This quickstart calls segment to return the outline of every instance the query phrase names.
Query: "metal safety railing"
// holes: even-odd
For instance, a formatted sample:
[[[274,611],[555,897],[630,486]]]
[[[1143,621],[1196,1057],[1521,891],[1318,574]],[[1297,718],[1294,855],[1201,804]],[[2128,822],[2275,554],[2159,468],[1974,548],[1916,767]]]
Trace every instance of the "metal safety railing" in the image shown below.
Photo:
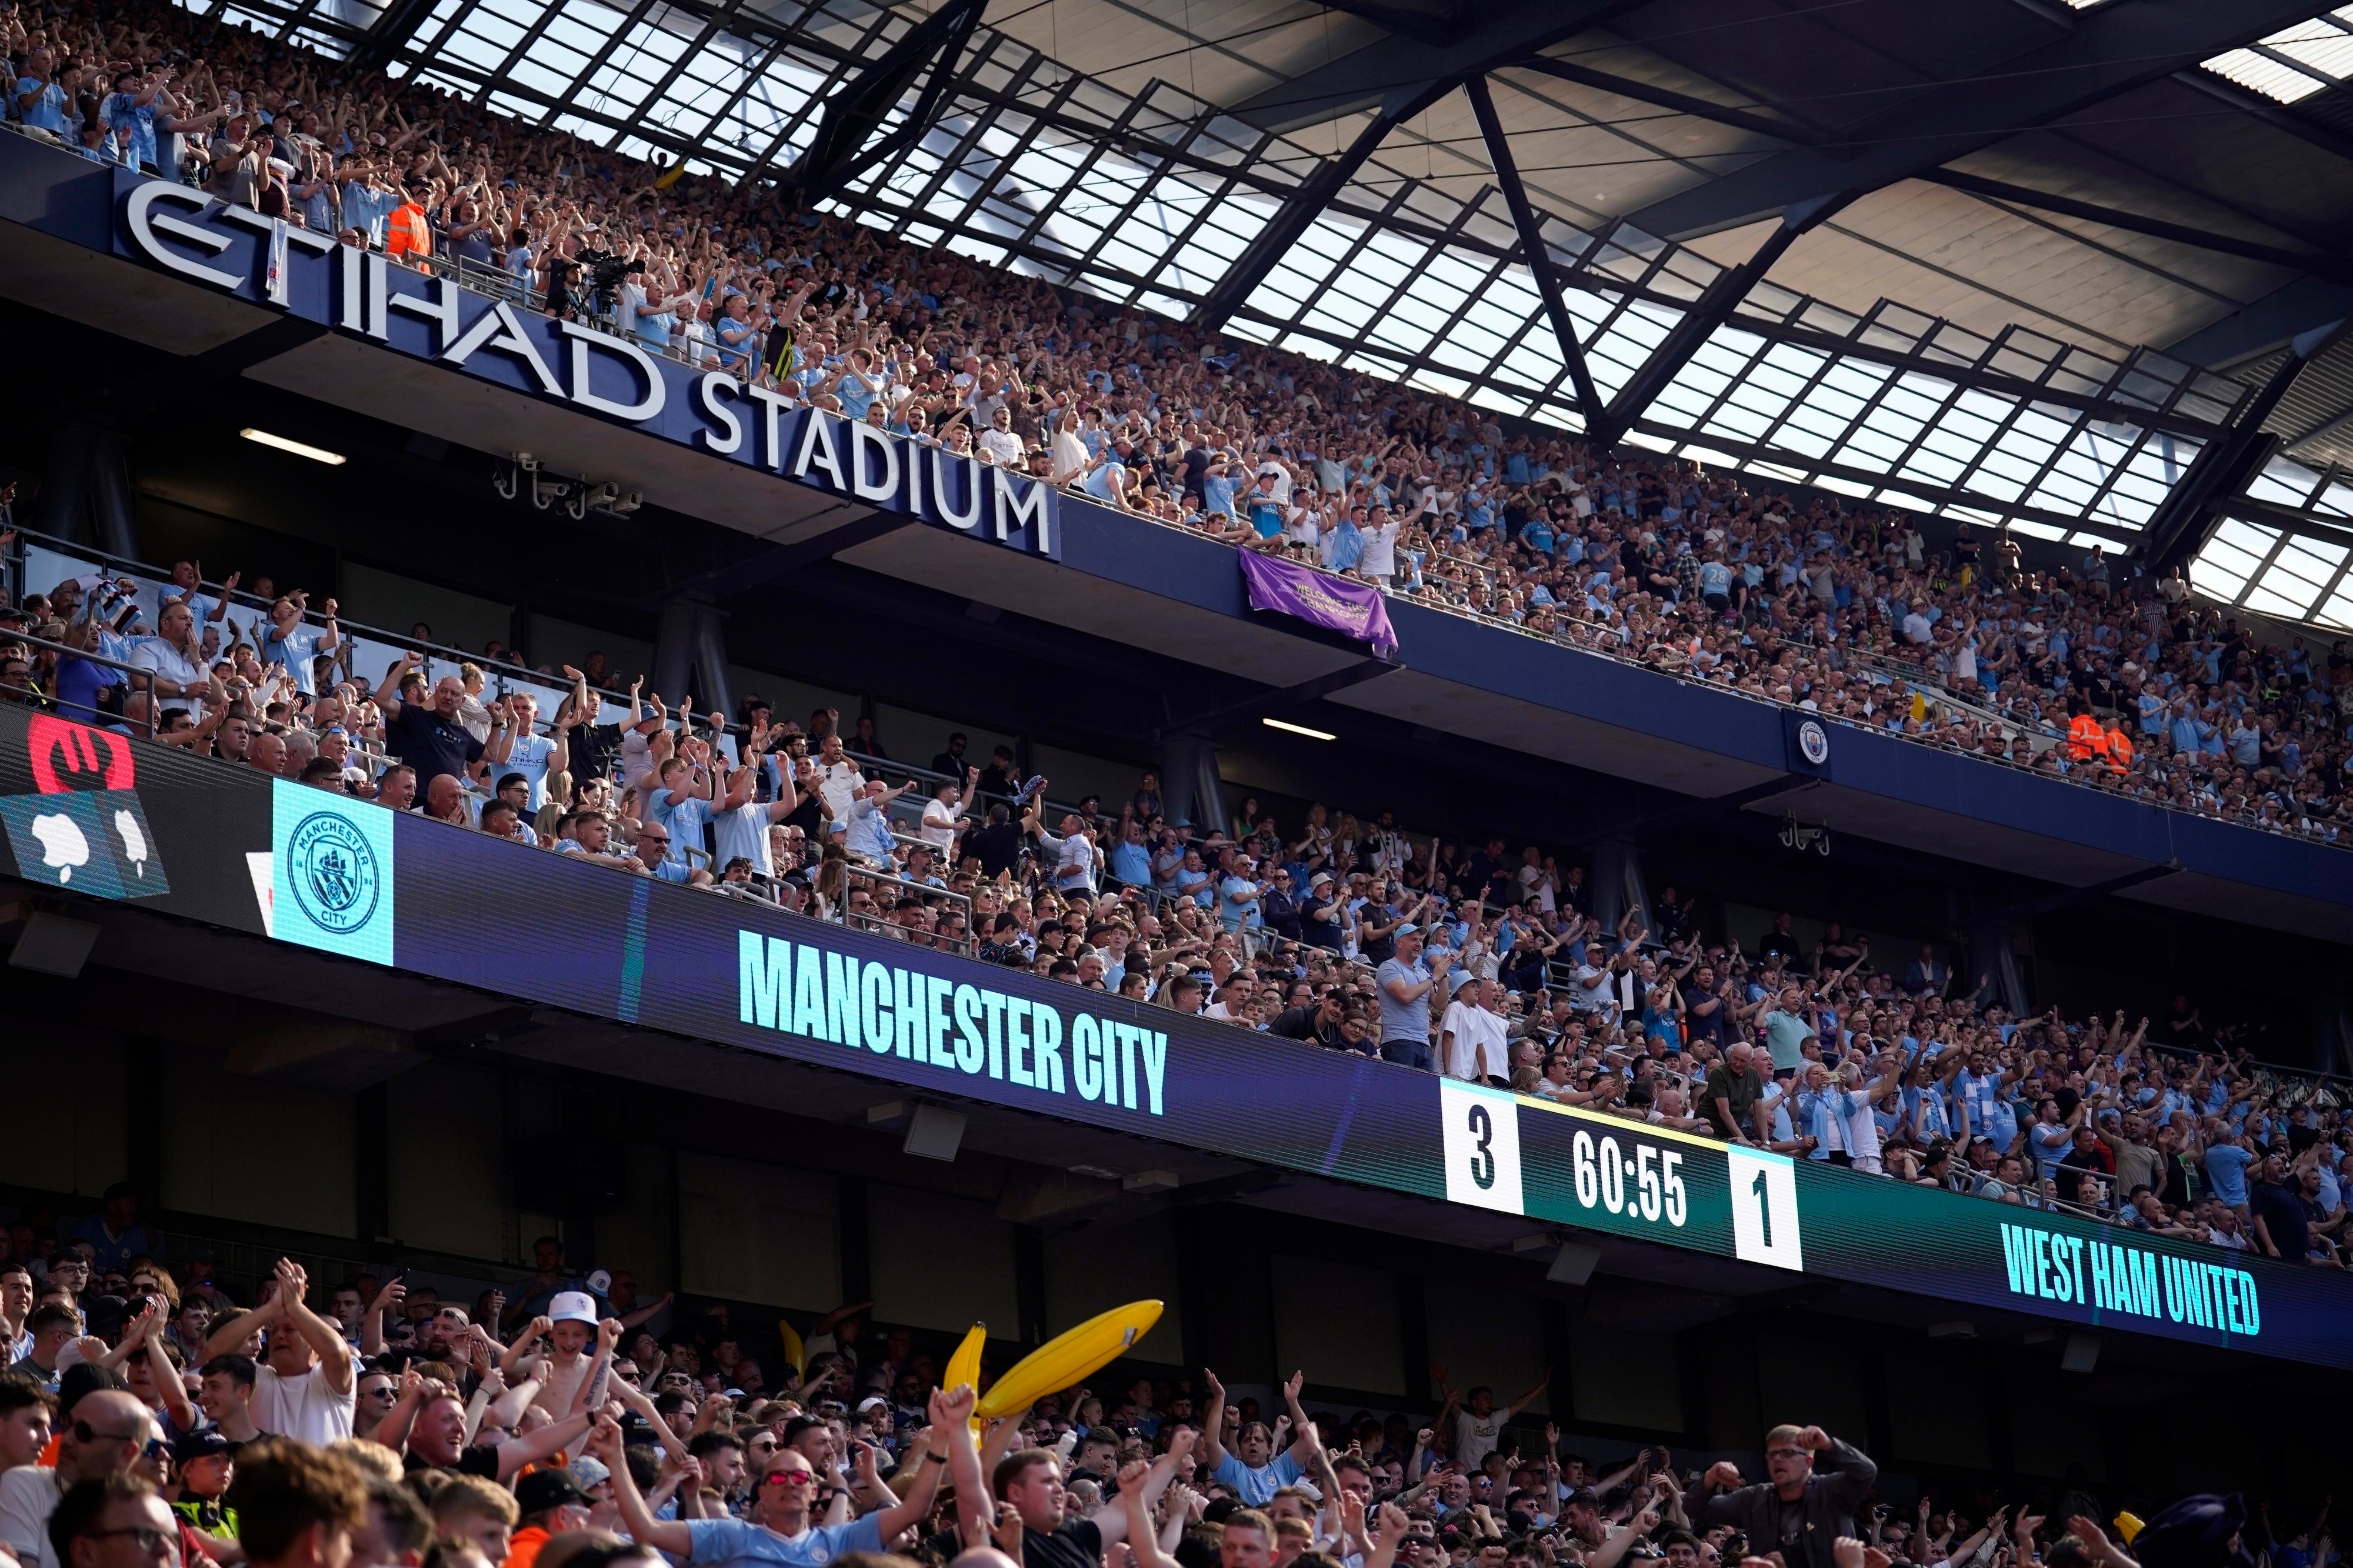
[[[157,737],[162,708],[149,683],[155,670],[19,631],[0,636],[0,655],[17,647],[26,648],[29,685],[19,686],[7,679],[5,663],[0,663],[0,700],[39,706],[82,723],[109,728],[122,721],[121,711],[64,700],[58,689],[69,660],[117,671],[124,679],[106,685],[119,685],[126,691],[142,691],[148,698],[143,732],[149,740]],[[46,689],[38,681],[43,655],[49,656],[46,667],[52,676]]]

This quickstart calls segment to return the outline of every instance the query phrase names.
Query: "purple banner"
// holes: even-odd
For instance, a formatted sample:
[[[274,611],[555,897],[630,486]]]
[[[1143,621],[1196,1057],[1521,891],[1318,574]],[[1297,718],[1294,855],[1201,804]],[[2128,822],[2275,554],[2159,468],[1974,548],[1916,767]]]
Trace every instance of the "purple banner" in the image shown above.
[[[1385,658],[1393,655],[1398,646],[1380,590],[1371,584],[1351,581],[1301,564],[1237,548],[1252,609],[1280,611],[1369,644],[1376,654]]]

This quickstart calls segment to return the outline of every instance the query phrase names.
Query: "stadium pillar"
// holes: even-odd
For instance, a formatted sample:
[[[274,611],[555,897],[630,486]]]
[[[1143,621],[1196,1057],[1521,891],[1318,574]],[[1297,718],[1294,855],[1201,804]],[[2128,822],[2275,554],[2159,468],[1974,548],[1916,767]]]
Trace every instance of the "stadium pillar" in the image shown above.
[[[96,542],[102,551],[127,560],[140,559],[133,496],[121,437],[111,430],[95,431],[90,448],[90,494]]]
[[[681,594],[660,604],[655,649],[653,692],[673,706],[691,695],[700,710],[733,721],[734,715],[733,685],[721,626],[725,615],[707,599]]]
[[[74,422],[57,427],[49,437],[41,487],[33,510],[32,526],[39,531],[93,547],[129,561],[139,559],[132,494],[121,438],[112,432],[89,423]]]
[[[89,449],[92,434],[87,426],[69,425],[52,431],[48,439],[45,468],[32,516],[32,525],[37,531],[64,539],[86,543],[84,534],[88,490]]]
[[[665,601],[660,605],[652,675],[652,694],[673,706],[691,691],[694,663],[697,601],[682,596]]]
[[[704,710],[730,723],[736,718],[733,681],[726,655],[722,627],[724,613],[711,605],[699,605],[694,623],[695,662],[698,669],[698,690]]]
[[[1968,933],[1969,975],[1963,977],[1972,982],[1979,974],[1989,978],[1995,997],[2016,1017],[2030,1016],[2021,973],[2010,939],[2008,921],[1980,918],[1971,921]]]
[[[2344,1074],[2353,1063],[2353,998],[2339,993],[2319,996],[2314,1004],[2315,1031],[2314,1065],[2323,1073]]]
[[[1620,837],[1606,839],[1596,845],[1592,852],[1595,913],[1606,931],[1613,929],[1627,910],[1635,910],[1647,928],[1648,902],[1641,850],[1632,839]]]
[[[1169,824],[1189,821],[1203,832],[1224,826],[1225,809],[1214,742],[1206,731],[1180,729],[1163,737],[1159,774]]]

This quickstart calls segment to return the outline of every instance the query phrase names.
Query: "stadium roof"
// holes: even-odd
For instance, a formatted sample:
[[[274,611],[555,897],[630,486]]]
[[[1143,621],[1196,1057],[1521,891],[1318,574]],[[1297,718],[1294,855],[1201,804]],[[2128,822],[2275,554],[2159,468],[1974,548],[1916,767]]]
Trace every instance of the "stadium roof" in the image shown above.
[[[2196,561],[2205,591],[2278,617],[2352,625],[2353,342],[2330,330],[2353,310],[2353,19],[2305,0],[944,0],[886,9],[858,0],[216,0],[227,13],[624,150],[801,184],[821,205],[1053,280],[1548,422],[1894,502]],[[1544,276],[1525,264],[1539,234]]]

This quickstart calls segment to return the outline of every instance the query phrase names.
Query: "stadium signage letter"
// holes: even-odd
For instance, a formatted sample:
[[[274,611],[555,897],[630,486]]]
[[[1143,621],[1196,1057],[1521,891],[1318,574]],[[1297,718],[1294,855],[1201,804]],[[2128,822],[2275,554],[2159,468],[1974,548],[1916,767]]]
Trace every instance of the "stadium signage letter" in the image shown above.
[[[788,477],[817,484],[843,495],[976,537],[985,531],[997,542],[1052,557],[1056,496],[1051,487],[938,447],[918,445],[875,426],[814,410],[796,410],[784,416],[796,423],[791,434],[772,440],[772,449],[787,454],[783,468]]]
[[[1050,484],[871,426],[797,405],[774,390],[655,356],[628,339],[474,292],[452,279],[432,276],[172,183],[117,171],[117,246],[123,253],[171,274],[531,395],[587,410],[644,434],[825,489],[857,502],[1027,553],[1059,559],[1058,494]]]
[[[2074,1236],[2022,1224],[2004,1223],[2000,1227],[2006,1279],[2012,1294],[2091,1309],[2104,1318],[2160,1321],[2252,1338],[2260,1332],[2262,1320],[2257,1282],[2250,1272],[2222,1264],[2169,1255],[2099,1237]]]
[[[742,929],[738,933],[739,1021],[744,1025],[904,1061],[963,1078],[987,1077],[1054,1097],[1065,1097],[1164,1116],[1169,1035],[1085,1011],[1067,1011],[1045,1001]]]

